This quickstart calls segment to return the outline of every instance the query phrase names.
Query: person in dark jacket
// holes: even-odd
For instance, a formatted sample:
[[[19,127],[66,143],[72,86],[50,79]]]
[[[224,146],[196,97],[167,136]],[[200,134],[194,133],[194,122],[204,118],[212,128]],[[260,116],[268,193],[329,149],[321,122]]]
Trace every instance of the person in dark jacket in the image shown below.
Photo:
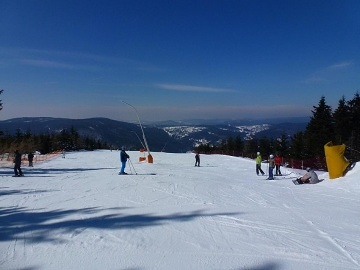
[[[14,162],[15,166],[14,164],[14,170],[15,176],[23,176],[23,174],[21,168],[21,155],[17,149],[15,152]]]
[[[200,166],[200,156],[198,152],[195,156],[195,166],[201,167]]]
[[[33,167],[33,161],[34,155],[31,151],[28,155],[28,157],[29,167]]]
[[[120,152],[120,160],[122,165],[119,173],[121,175],[123,175],[128,174],[124,171],[125,169],[127,160],[129,157],[129,155],[125,152],[125,148],[123,145],[122,148]]]

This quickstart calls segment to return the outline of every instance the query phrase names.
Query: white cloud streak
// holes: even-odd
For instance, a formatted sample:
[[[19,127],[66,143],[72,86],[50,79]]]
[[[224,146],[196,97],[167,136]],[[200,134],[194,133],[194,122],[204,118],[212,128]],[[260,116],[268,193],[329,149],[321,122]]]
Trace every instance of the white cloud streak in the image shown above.
[[[189,85],[171,84],[156,84],[155,86],[160,88],[164,90],[177,91],[195,92],[199,92],[218,93],[228,93],[235,92],[235,91],[231,89],[217,88],[208,87],[196,86]]]
[[[341,72],[343,72],[355,64],[351,61],[343,61],[345,62],[341,62],[333,64],[316,71],[303,82],[306,83],[310,84],[317,83],[323,83],[330,82],[337,74],[337,73],[341,74]]]
[[[329,69],[333,69],[331,70],[338,69],[344,69],[349,67],[353,65],[353,62],[349,61],[345,62],[343,62],[335,64],[332,65],[327,68]]]
[[[96,70],[96,68],[95,66],[87,65],[80,65],[63,63],[55,61],[44,60],[28,59],[25,59],[21,60],[21,62],[22,64],[32,66],[44,68],[56,68],[61,69],[80,70]]]

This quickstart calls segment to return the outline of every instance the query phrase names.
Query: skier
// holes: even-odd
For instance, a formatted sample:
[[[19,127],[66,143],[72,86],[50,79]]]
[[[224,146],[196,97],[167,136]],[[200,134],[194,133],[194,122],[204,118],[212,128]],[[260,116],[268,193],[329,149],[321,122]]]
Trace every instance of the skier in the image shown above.
[[[200,156],[198,151],[196,155],[195,154],[195,158],[196,162],[195,160],[195,166],[201,167],[200,166]]]
[[[33,167],[33,161],[34,155],[31,151],[28,155],[28,157],[29,167]]]
[[[262,171],[261,166],[262,158],[259,151],[258,153],[257,151],[256,164],[256,173],[258,176],[260,172],[262,175],[266,174]]]
[[[275,166],[275,160],[273,155],[271,154],[269,157],[269,178],[268,176],[267,180],[274,180],[273,174],[273,170]]]
[[[21,168],[21,155],[17,149],[15,152],[14,162],[15,166],[14,164],[14,170],[15,176],[23,176],[23,174]]]
[[[129,155],[125,152],[125,148],[123,145],[120,152],[120,160],[122,165],[120,170],[119,175],[124,175],[128,174],[124,172],[127,160],[129,157]]]
[[[307,173],[305,173],[305,175],[295,180],[299,183],[297,184],[315,184],[319,182],[320,182],[318,176],[315,172],[314,170],[309,167],[307,168],[306,169]]]
[[[281,163],[282,161],[281,157],[277,154],[275,158],[275,167],[276,169],[275,176],[281,176],[282,174],[280,170]]]

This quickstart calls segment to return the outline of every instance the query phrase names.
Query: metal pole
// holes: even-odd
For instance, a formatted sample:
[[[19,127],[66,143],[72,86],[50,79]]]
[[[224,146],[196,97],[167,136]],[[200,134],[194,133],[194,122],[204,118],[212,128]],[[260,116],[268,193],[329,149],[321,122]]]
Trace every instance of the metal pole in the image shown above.
[[[143,136],[144,141],[148,152],[150,155],[150,152],[146,139],[143,129],[138,113],[137,109],[132,105],[124,101],[121,101],[131,107],[135,110],[138,120]]]
[[[139,140],[144,149],[146,148],[141,140],[135,131],[130,131],[134,133],[135,133],[135,134]]]

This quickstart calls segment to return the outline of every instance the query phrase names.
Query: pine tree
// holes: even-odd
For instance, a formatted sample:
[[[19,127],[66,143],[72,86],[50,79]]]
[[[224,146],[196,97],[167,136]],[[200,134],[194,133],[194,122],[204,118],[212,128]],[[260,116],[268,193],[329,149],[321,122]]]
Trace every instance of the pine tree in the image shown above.
[[[3,107],[2,100],[0,100],[0,111],[1,111]],[[0,96],[2,94],[4,90],[0,90]],[[3,135],[3,133],[0,129],[0,135]]]
[[[283,133],[280,138],[278,138],[276,139],[274,147],[275,153],[277,153],[282,156],[286,155],[287,154],[288,144],[288,139],[286,135],[286,134]]]
[[[241,153],[243,150],[243,146],[244,148],[243,142],[240,135],[239,135],[235,138],[234,143],[235,150],[234,148],[234,150],[239,153]]]
[[[3,103],[2,105],[2,100],[0,100],[0,112],[2,110],[3,106],[2,107]],[[2,90],[4,89],[0,90],[0,96],[2,94],[4,90]]]
[[[292,136],[291,141],[290,155],[292,158],[299,159],[304,159],[305,157],[305,152],[304,154],[305,148],[305,137],[304,132],[298,132]]]
[[[350,109],[346,101],[344,95],[339,101],[337,109],[335,110],[333,114],[334,124],[334,129],[335,135],[334,144],[338,144],[347,143],[351,136],[351,132],[350,131],[352,130],[351,123],[351,118]]]
[[[305,137],[305,152],[309,157],[324,156],[324,145],[328,142],[333,140],[334,136],[334,130],[333,123],[332,110],[330,106],[326,104],[325,97],[326,96],[322,96],[317,107],[313,106],[314,110],[312,110],[313,115],[311,118],[309,123],[306,128]]]
[[[354,97],[353,99],[348,102],[350,114],[351,131],[349,143],[350,144],[349,146],[355,150],[360,152],[360,96],[358,92],[357,92]]]

